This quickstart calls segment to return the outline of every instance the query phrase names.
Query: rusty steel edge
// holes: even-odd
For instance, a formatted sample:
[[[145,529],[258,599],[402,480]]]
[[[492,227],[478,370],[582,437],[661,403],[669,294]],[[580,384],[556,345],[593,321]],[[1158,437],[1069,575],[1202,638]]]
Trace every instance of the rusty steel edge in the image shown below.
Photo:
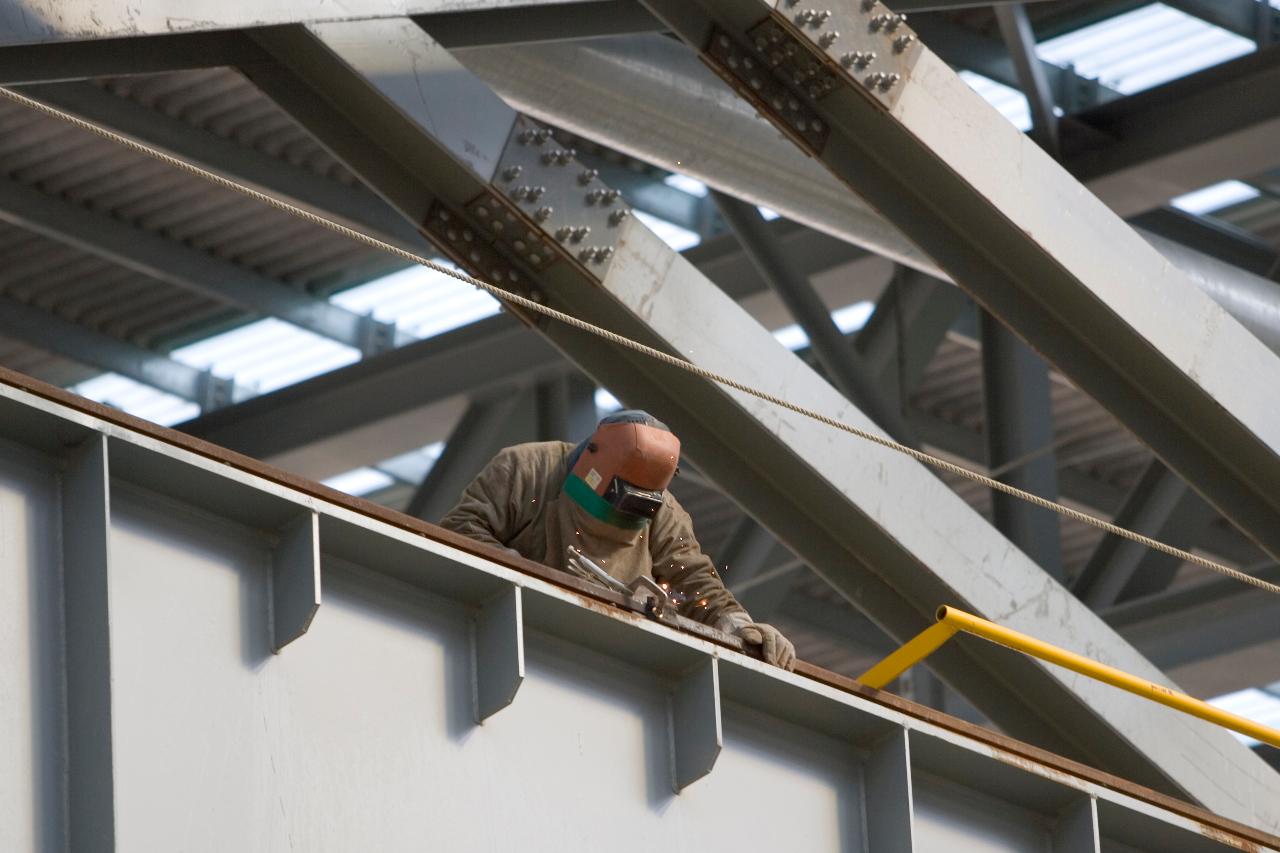
[[[639,607],[620,594],[527,559],[517,557],[428,522],[348,494],[172,428],[163,427],[5,367],[0,367],[0,383],[142,434],[159,441],[479,557],[562,588],[594,602],[608,605],[632,615],[643,613]],[[1227,834],[1224,840],[1247,851],[1259,845],[1280,851],[1280,837],[1222,817],[1205,809],[1049,751],[911,701],[799,659],[793,672],[816,682],[980,742],[996,750],[995,758],[1016,766],[1024,760],[1149,803]],[[685,618],[673,627],[735,651],[744,649],[721,633]]]

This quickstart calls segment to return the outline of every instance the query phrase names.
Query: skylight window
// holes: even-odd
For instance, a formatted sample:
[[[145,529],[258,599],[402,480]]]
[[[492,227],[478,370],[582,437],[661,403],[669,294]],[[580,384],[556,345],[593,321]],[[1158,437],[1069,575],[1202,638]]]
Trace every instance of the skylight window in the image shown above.
[[[1280,727],[1280,683],[1264,689],[1250,688],[1208,700],[1208,704],[1269,727]],[[1231,733],[1240,741],[1251,746],[1256,745],[1260,742],[1243,734]]]
[[[372,316],[381,321],[395,323],[398,329],[415,338],[428,338],[497,314],[500,309],[498,301],[483,290],[422,266],[413,266],[335,295],[330,301],[355,313]]]
[[[324,485],[357,497],[366,495],[395,484],[395,480],[391,475],[371,467],[362,467],[321,481]]]
[[[267,318],[175,350],[170,354],[173,359],[197,368],[211,370],[217,375],[232,378],[237,385],[256,393],[265,393],[355,362],[361,357],[358,350],[275,318]]]
[[[678,173],[674,173],[663,179],[663,183],[671,187],[700,198],[707,196],[709,190],[706,184],[700,181]]]
[[[874,304],[870,301],[863,301],[833,311],[831,316],[842,333],[849,334],[862,328],[867,322],[874,310]],[[793,352],[807,347],[811,344],[808,336],[798,324],[792,324],[773,331],[774,338]]]
[[[671,248],[678,253],[700,244],[701,238],[697,233],[640,210],[633,210],[633,214],[641,221]]]
[[[1171,206],[1190,214],[1197,215],[1209,214],[1227,207],[1257,198],[1261,195],[1260,191],[1240,181],[1228,180],[1176,197],[1170,201]]]
[[[72,386],[68,390],[81,396],[112,407],[163,426],[168,426],[188,420],[198,415],[201,411],[196,404],[114,373],[106,373]]]
[[[1026,98],[1019,90],[1012,88],[970,71],[963,70],[958,73],[962,80],[996,109],[1018,129],[1025,132],[1031,129],[1032,123],[1029,105]]]
[[[1255,49],[1254,42],[1160,3],[1154,3],[1041,43],[1036,52],[1044,60],[1063,67],[1071,66],[1081,76],[1098,79],[1103,85],[1125,94],[1137,92],[1249,53]]]

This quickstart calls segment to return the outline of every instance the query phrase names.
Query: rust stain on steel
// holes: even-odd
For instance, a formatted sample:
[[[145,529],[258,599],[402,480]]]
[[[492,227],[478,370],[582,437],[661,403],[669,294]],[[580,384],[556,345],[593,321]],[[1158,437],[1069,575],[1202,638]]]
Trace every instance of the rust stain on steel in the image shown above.
[[[167,428],[97,403],[8,368],[0,367],[0,383],[133,431],[169,445],[371,518],[482,558],[577,594],[583,606],[612,617],[641,618],[636,604],[622,595],[533,561],[511,555],[438,526],[342,492],[176,430]],[[1280,849],[1280,838],[1209,812],[1204,809],[1048,751],[967,722],[887,692],[866,686],[850,678],[803,661],[796,661],[794,672],[824,685],[864,699],[995,748],[1012,759],[1018,759],[1131,796],[1196,822],[1205,836],[1245,851]],[[735,651],[742,648],[699,628],[681,630]]]

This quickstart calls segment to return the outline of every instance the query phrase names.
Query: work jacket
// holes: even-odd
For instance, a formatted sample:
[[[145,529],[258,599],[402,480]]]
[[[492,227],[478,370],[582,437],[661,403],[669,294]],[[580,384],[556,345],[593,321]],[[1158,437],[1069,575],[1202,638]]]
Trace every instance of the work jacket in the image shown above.
[[[681,614],[711,625],[728,612],[744,611],[723,584],[711,559],[703,553],[693,534],[691,518],[669,491],[653,520],[639,530],[625,530],[596,519],[560,491],[567,475],[567,460],[574,446],[563,441],[520,444],[500,451],[465,489],[459,502],[440,522],[442,526],[481,542],[513,549],[523,556],[564,571],[569,546],[575,547],[624,584],[644,574],[668,585]]]

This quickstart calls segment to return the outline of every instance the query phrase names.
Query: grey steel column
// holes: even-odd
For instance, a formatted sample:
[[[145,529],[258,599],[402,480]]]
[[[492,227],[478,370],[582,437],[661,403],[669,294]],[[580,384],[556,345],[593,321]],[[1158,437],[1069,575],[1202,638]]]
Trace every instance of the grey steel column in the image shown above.
[[[988,313],[980,311],[980,320],[988,466],[999,480],[1053,501],[1058,499],[1056,454],[1052,449],[1054,437],[1048,363]],[[1065,581],[1057,515],[999,491],[991,491],[994,523],[999,530],[1058,581]]]

